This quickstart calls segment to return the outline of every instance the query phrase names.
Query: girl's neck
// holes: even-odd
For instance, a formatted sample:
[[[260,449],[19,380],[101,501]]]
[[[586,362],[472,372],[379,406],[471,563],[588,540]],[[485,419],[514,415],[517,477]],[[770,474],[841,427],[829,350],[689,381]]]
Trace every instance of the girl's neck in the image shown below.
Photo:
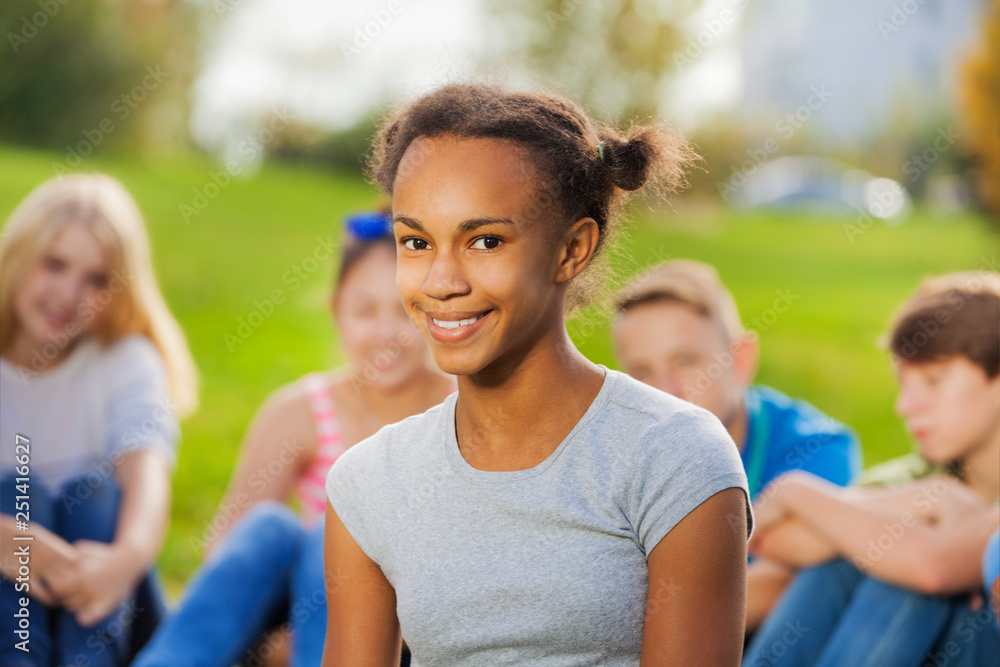
[[[549,336],[538,341],[523,354],[470,376],[459,376],[459,401],[456,411],[456,424],[460,449],[469,463],[482,469],[521,469],[535,465],[546,458],[572,429],[593,402],[604,381],[604,373],[573,346],[564,327],[556,327]]]
[[[987,440],[964,458],[962,465],[965,482],[980,496],[988,501],[992,501],[1000,495],[1000,427],[998,427]]]
[[[64,347],[47,341],[41,341],[31,338],[22,330],[17,333],[2,356],[11,363],[29,370],[35,373],[43,373],[54,369],[66,360],[79,340],[79,336],[69,340]],[[51,354],[54,347],[56,354]]]

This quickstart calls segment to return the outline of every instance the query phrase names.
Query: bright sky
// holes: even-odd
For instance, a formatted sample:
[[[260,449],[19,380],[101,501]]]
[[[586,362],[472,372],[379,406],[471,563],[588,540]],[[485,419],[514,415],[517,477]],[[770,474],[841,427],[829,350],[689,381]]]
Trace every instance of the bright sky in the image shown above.
[[[403,96],[412,96],[441,83],[500,65],[509,57],[480,0],[357,0],[349,3],[324,0],[212,0],[211,8],[220,8],[225,14],[206,51],[201,75],[195,85],[191,128],[197,140],[210,149],[224,153],[256,129],[259,119],[278,109],[285,109],[301,121],[333,129],[349,126],[375,106]],[[730,23],[690,64],[684,64],[678,85],[684,89],[683,105],[665,104],[665,110],[681,125],[692,125],[705,107],[731,102],[739,92],[739,71],[734,42],[736,27]],[[693,36],[705,28],[705,22],[717,18],[723,9],[736,7],[740,0],[709,0],[690,26]]]

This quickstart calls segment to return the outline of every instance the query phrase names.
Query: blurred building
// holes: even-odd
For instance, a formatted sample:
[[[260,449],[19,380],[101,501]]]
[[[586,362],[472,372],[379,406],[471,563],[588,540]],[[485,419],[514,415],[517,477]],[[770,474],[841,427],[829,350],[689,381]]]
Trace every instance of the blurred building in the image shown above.
[[[792,128],[807,124],[810,140],[836,145],[860,145],[894,128],[921,128],[953,114],[955,71],[962,58],[978,44],[979,24],[987,3],[981,0],[734,0],[734,6],[745,5],[740,38],[743,92],[739,108],[747,117],[769,125],[793,115]]]

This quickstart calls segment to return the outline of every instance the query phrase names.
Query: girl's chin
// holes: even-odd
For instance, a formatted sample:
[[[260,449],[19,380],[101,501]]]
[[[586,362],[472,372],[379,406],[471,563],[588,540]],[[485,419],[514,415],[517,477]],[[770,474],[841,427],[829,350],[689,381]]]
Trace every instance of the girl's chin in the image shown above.
[[[941,466],[946,465],[962,455],[958,453],[928,446],[926,443],[918,443],[918,449],[923,459],[929,463],[936,466]]]
[[[75,326],[71,323],[64,326],[55,326],[49,323],[45,323],[44,325],[30,328],[25,332],[33,342],[33,346],[38,346],[52,344],[60,348],[68,346],[84,334],[79,327]],[[74,335],[69,335],[71,330]]]
[[[432,354],[435,365],[443,372],[450,375],[459,376],[466,376],[473,375],[484,369],[478,358],[476,359],[469,358],[469,355],[450,353],[442,353],[435,349],[436,354]]]
[[[366,374],[362,372],[358,374],[360,377],[368,379],[373,385],[384,391],[389,391],[397,389],[415,380],[419,374],[420,364],[402,363],[396,363],[382,369],[375,367],[375,372]]]

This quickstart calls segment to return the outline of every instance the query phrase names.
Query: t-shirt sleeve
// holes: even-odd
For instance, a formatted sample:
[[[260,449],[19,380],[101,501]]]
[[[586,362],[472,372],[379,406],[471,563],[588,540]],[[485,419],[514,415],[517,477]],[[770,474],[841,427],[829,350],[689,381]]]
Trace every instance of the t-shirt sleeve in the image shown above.
[[[121,340],[109,351],[108,394],[105,417],[106,450],[113,461],[135,450],[147,449],[160,452],[172,466],[176,461],[176,450],[179,437],[179,426],[170,397],[165,365],[159,351],[146,337],[135,335]]]
[[[752,532],[753,519],[747,480],[735,443],[715,416],[701,408],[681,412],[650,429],[640,443],[635,458],[637,465],[628,484],[626,512],[647,556],[663,537],[686,516],[706,500],[722,490],[735,487],[743,490],[746,504],[746,515],[727,517],[727,525],[719,528],[729,530],[747,540]]]
[[[372,500],[371,495],[374,479],[366,471],[369,458],[367,450],[372,443],[362,441],[344,452],[333,465],[328,473],[325,488],[328,501],[345,527],[365,554],[375,562],[379,562],[379,553],[369,531],[369,526],[373,519],[372,511]]]

